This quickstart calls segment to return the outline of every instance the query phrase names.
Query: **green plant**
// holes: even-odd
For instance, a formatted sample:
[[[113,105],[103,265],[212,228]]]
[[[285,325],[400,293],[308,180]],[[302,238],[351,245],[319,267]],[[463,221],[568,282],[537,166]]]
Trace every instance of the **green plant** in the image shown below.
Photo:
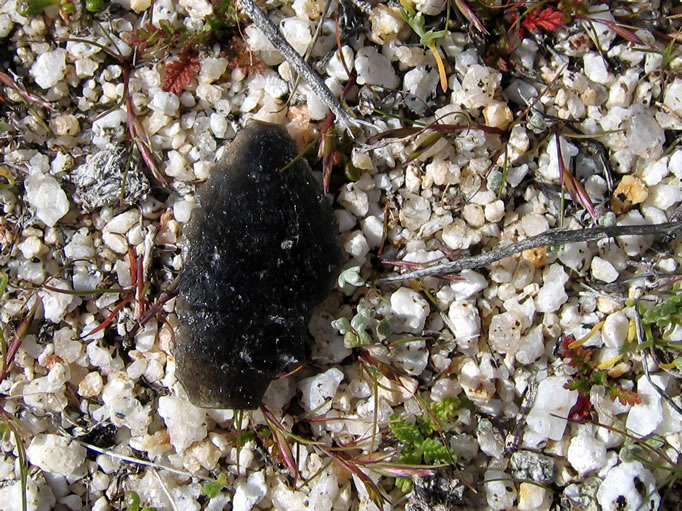
[[[425,408],[424,413],[413,421],[402,418],[398,414],[391,417],[389,427],[393,435],[401,443],[399,462],[407,465],[434,464],[447,464],[454,463],[456,457],[445,444],[442,433],[444,424],[448,423],[452,418],[456,410],[463,407],[468,401],[464,398],[448,397]],[[396,480],[396,485],[404,492],[410,491],[411,479],[399,476]]]
[[[446,21],[446,30],[434,31],[433,29],[426,31],[425,26],[425,20],[423,14],[415,10],[413,4],[408,0],[400,0],[403,7],[400,11],[403,18],[406,22],[420,39],[420,43],[429,49],[434,57],[438,68],[441,87],[444,92],[447,91],[447,76],[442,58],[435,42],[449,33],[447,29],[447,19]],[[449,8],[448,10],[448,19],[449,17]]]
[[[201,493],[211,498],[215,498],[227,485],[227,478],[225,473],[220,473],[217,478],[213,481],[206,482],[202,487]]]
[[[646,342],[641,346],[654,348],[659,361],[659,365],[664,369],[675,369],[682,372],[682,348],[679,343],[668,341],[669,335],[682,323],[682,282],[676,282],[672,289],[673,293],[663,301],[650,309],[646,310],[640,305],[641,321]]]
[[[367,346],[372,343],[373,337],[368,330],[373,329],[378,339],[382,339],[391,335],[391,328],[389,322],[385,319],[376,322],[375,318],[376,312],[360,302],[357,307],[357,312],[350,321],[344,317],[332,321],[331,325],[344,335],[344,346],[349,349]]]
[[[154,511],[154,508],[146,507],[147,506],[140,507],[140,497],[136,492],[132,491],[126,493],[124,503],[125,508],[129,511]]]

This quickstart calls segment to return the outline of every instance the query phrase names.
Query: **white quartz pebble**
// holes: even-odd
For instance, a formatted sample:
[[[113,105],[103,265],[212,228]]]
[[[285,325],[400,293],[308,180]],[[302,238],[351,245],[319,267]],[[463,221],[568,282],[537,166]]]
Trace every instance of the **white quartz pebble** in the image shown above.
[[[344,378],[343,372],[336,368],[332,368],[324,372],[312,377],[306,378],[300,381],[298,386],[302,393],[301,399],[304,409],[309,412],[314,411],[316,416],[323,415],[331,409],[332,404],[331,402],[336,394],[339,385]]]
[[[629,321],[626,315],[621,311],[616,311],[607,317],[602,328],[601,334],[605,345],[610,348],[619,348],[623,346],[626,340],[629,326]]]
[[[158,413],[163,418],[167,428],[171,443],[177,453],[181,453],[194,442],[202,440],[206,437],[207,433],[206,416],[206,411],[201,408],[197,408],[188,401],[174,396],[161,396],[158,402]]]
[[[594,279],[609,283],[615,282],[619,278],[619,273],[610,262],[600,257],[594,257],[591,262],[591,272]]]
[[[515,502],[517,495],[517,491],[514,483],[510,476],[504,472],[493,470],[487,470],[484,475],[486,498],[489,508],[496,511],[500,511],[510,509],[514,507]]]
[[[151,404],[143,406],[135,396],[134,391],[134,382],[123,372],[115,371],[108,374],[108,381],[102,392],[102,399],[108,410],[111,421],[118,426],[125,426],[129,428],[133,436],[141,436],[147,432],[147,425],[151,422],[150,411]],[[159,413],[163,416],[161,412],[161,400],[170,398],[166,396],[159,399]],[[182,427],[192,427],[191,421],[188,425]],[[171,442],[174,436],[171,433]]]
[[[66,50],[59,48],[52,51],[43,53],[36,59],[30,69],[30,73],[34,78],[35,82],[43,89],[49,89],[54,86],[62,80],[66,71]]]
[[[402,287],[393,293],[390,300],[391,308],[394,318],[392,325],[394,332],[400,332],[421,333],[430,310],[428,302],[417,292],[408,288]]]
[[[532,408],[527,418],[527,427],[524,437],[524,443],[530,446],[534,446],[547,439],[556,440],[561,440],[566,429],[567,421],[563,417],[567,417],[570,410],[577,400],[579,392],[572,390],[568,390],[563,387],[570,380],[563,376],[552,376],[542,380],[538,386],[536,398]]]
[[[660,395],[651,385],[644,374],[637,381],[637,393],[643,402],[632,406],[627,416],[626,425],[627,429],[637,435],[644,436],[654,432],[658,426],[663,420],[663,412]],[[658,386],[665,389],[669,377],[665,374],[651,376],[652,381]]]
[[[638,461],[622,463],[610,469],[597,491],[597,500],[603,510],[637,511],[642,509],[653,510],[659,509],[660,499],[655,479],[651,472]]]
[[[454,293],[455,300],[459,301],[467,299],[475,295],[480,291],[486,288],[488,284],[486,278],[481,274],[472,270],[467,269],[460,272],[459,276],[460,278],[451,282],[450,287]]]
[[[475,346],[478,342],[478,338],[481,327],[481,323],[478,308],[474,305],[466,303],[458,303],[456,302],[451,305],[448,313],[448,317],[451,323],[451,328],[454,328],[453,333],[460,349],[467,349]]]
[[[607,453],[605,444],[600,440],[586,434],[580,434],[571,440],[567,454],[567,460],[577,472],[584,476],[590,472],[601,469],[604,465]]]
[[[58,181],[52,176],[43,174],[42,172],[33,172],[28,176],[24,182],[27,200],[35,210],[37,216],[46,226],[51,227],[55,225],[59,220],[69,212],[70,204],[66,194],[61,187]]]
[[[391,89],[397,87],[399,81],[389,59],[377,51],[375,47],[367,46],[359,50],[355,57],[354,66],[357,72],[357,83],[361,85],[367,84],[381,86]]]
[[[64,437],[54,434],[38,434],[33,437],[26,451],[29,462],[45,471],[56,475],[60,475],[72,477],[81,473],[83,464],[85,460],[86,449],[76,442]]]
[[[265,476],[262,470],[250,474],[245,482],[238,483],[234,494],[232,505],[233,511],[249,511],[265,497],[268,488],[265,482]]]
[[[562,265],[555,263],[545,269],[543,276],[543,285],[535,298],[537,311],[546,313],[558,310],[561,305],[567,301],[568,297],[565,291],[564,287],[569,278]]]

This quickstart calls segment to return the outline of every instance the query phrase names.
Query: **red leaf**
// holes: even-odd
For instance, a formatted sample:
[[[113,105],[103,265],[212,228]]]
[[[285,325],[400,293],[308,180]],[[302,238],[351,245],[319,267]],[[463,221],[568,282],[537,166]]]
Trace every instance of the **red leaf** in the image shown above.
[[[162,90],[180,95],[185,88],[190,84],[195,75],[200,69],[199,57],[195,56],[191,56],[183,53],[179,55],[178,59],[166,65],[164,74],[161,86]]]
[[[534,9],[527,13],[521,24],[525,28],[530,31],[536,31],[541,28],[547,31],[554,31],[560,26],[564,24],[563,20],[563,16],[561,12],[553,7],[547,7],[541,10],[539,9]]]
[[[576,402],[573,406],[569,412],[568,416],[569,420],[570,420],[582,423],[590,419],[591,411],[593,407],[588,395],[580,394]]]

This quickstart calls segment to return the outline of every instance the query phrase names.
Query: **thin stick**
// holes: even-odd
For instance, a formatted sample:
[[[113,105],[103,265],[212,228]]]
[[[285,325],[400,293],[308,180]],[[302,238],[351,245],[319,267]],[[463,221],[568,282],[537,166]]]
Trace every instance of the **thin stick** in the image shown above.
[[[352,117],[344,108],[338,99],[330,90],[315,71],[308,65],[297,51],[288,43],[279,30],[261,9],[255,4],[254,0],[240,0],[240,5],[243,11],[262,32],[275,48],[304,80],[306,81],[313,91],[334,114],[344,129],[360,124],[358,120]]]
[[[632,235],[671,235],[682,231],[682,221],[658,224],[602,227],[575,230],[555,229],[500,248],[478,255],[459,259],[427,268],[399,275],[378,279],[377,284],[383,284],[421,278],[428,276],[441,276],[467,269],[483,267],[502,259],[527,250],[544,246],[550,246],[580,242],[594,241],[599,239]]]
[[[124,455],[100,448],[94,445],[82,441],[77,438],[70,436],[71,440],[75,441],[90,450],[102,454],[127,462],[151,467],[155,469],[164,470],[174,474],[190,478],[196,478],[207,481],[210,481],[211,479],[202,475],[194,474],[168,466]]]

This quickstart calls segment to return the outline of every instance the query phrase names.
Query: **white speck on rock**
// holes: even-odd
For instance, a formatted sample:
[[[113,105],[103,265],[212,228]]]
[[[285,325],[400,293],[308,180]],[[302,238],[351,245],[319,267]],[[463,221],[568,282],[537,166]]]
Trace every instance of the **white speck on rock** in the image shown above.
[[[65,193],[62,189],[58,181],[52,176],[46,175],[41,172],[34,172],[26,178],[24,183],[27,200],[36,211],[36,215],[46,226],[51,227],[55,225],[61,218],[67,214],[70,208],[70,203]]]
[[[61,81],[64,77],[66,70],[66,49],[59,48],[52,51],[43,53],[39,56],[30,68],[30,74],[34,77],[35,83],[44,89],[49,89]]]
[[[34,436],[26,451],[27,456],[30,463],[39,467],[43,470],[58,475],[62,475],[68,477],[79,475],[82,471],[86,453],[86,449],[76,442],[68,438],[53,434],[39,434]]]
[[[415,291],[404,287],[395,291],[391,296],[391,310],[394,315],[391,322],[394,332],[402,332],[419,333],[423,330],[426,319],[430,311],[429,303]]]
[[[249,511],[265,497],[267,490],[267,486],[265,482],[265,477],[263,471],[259,471],[249,475],[246,482],[238,483],[234,495],[232,506],[233,511]]]

